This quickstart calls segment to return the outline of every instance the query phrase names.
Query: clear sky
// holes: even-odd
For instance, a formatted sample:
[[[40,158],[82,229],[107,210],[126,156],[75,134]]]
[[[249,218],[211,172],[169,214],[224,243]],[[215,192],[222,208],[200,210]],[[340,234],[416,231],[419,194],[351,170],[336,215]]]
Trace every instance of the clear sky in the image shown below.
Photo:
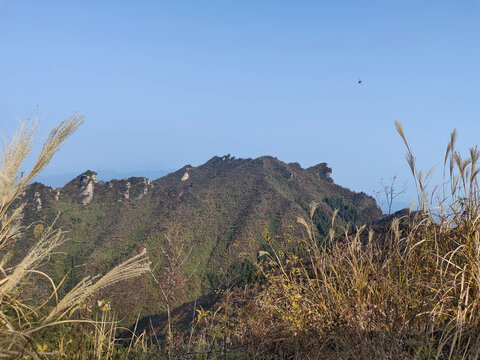
[[[231,154],[237,157],[256,157],[268,154],[287,162],[298,162],[305,167],[324,161],[332,167],[335,183],[369,193],[379,188],[379,180],[397,174],[400,180],[410,180],[402,142],[395,130],[394,120],[402,121],[420,166],[426,169],[441,164],[451,129],[458,128],[460,149],[480,143],[480,0],[410,0],[248,1],[40,1],[0,0],[0,130],[10,135],[20,120],[34,116],[37,105],[40,119],[39,142],[57,122],[75,112],[85,115],[85,123],[48,167],[46,174],[79,173],[87,169],[125,171],[176,169],[186,164],[199,165],[215,155]],[[410,182],[409,197],[414,193]]]

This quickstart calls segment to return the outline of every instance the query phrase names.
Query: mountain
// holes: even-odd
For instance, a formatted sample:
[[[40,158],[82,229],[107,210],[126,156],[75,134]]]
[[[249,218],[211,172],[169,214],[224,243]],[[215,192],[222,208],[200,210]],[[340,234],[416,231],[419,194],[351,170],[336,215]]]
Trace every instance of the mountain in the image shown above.
[[[136,176],[141,176],[153,178],[156,178],[167,175],[172,170],[134,170],[122,172],[117,171],[113,170],[100,170],[97,175],[99,180],[109,181],[107,180]],[[61,174],[49,173],[45,174],[41,173],[37,178],[37,181],[53,188],[57,188],[62,187],[73,178],[76,177],[77,173],[65,173]]]
[[[308,217],[308,206],[313,201],[320,203],[313,219],[320,234],[327,234],[334,209],[339,209],[338,220],[340,224],[361,224],[373,222],[381,218],[382,213],[373,198],[363,193],[355,193],[334,183],[330,176],[332,170],[324,163],[304,169],[297,163],[285,163],[269,156],[252,159],[237,159],[228,155],[214,157],[201,166],[195,167],[189,165],[153,181],[144,177],[134,177],[100,182],[95,172],[87,171],[57,189],[33,182],[20,200],[26,202],[24,222],[42,221],[49,225],[57,217],[55,225],[67,231],[69,239],[45,267],[57,281],[69,272],[61,290],[65,292],[88,274],[104,273],[120,262],[146,248],[153,264],[153,276],[124,282],[107,289],[99,296],[112,302],[120,318],[128,325],[138,317],[165,313],[166,305],[172,308],[193,300],[234,279],[248,281],[254,268],[248,258],[267,246],[263,235],[267,230],[275,241],[302,234],[296,223],[296,216]],[[32,230],[17,242],[17,254],[21,255],[35,242]]]

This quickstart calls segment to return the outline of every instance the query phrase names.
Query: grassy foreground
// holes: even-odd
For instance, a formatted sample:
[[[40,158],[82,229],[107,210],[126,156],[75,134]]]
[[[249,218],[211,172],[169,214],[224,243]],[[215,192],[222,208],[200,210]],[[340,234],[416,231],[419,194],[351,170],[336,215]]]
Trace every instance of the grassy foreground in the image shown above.
[[[465,159],[455,150],[456,132],[453,132],[444,157],[445,181],[442,186],[427,187],[431,175],[418,170],[401,125],[397,122],[397,129],[407,148],[407,157],[418,191],[417,211],[373,229],[364,226],[353,230],[337,225],[334,212],[328,236],[320,237],[313,220],[317,205],[314,201],[310,207],[310,218],[297,218],[305,233],[303,239],[292,236],[281,242],[265,232],[268,251],[260,251],[257,258],[250,260],[256,264],[255,282],[241,287],[233,285],[222,290],[217,303],[209,309],[197,308],[188,329],[180,331],[169,322],[164,334],[134,334],[122,346],[115,341],[119,332],[113,311],[107,301],[92,298],[92,294],[119,281],[150,272],[150,263],[144,252],[139,253],[101,277],[85,278],[61,299],[56,292],[60,285],[39,269],[65,240],[65,233],[51,224],[34,223],[26,227],[20,226],[23,206],[12,206],[21,200],[22,192],[82,122],[81,118],[72,116],[52,131],[31,171],[21,174],[23,163],[30,152],[33,129],[23,125],[11,142],[7,143],[1,157],[0,176],[0,357],[31,359],[121,359],[125,358],[216,359],[474,359],[480,358],[480,201],[477,175],[480,153],[473,147]],[[11,262],[15,240],[32,227],[37,242],[26,256],[17,263]],[[31,298],[26,288],[31,281],[44,281],[51,290]]]
[[[0,158],[0,296],[0,357],[10,359],[36,359],[55,358],[102,359],[120,355],[115,344],[116,321],[109,308],[108,304],[101,301],[97,303],[97,317],[87,315],[91,310],[91,295],[106,287],[123,280],[139,276],[150,271],[150,263],[144,251],[119,265],[103,276],[87,277],[83,279],[60,299],[57,290],[61,284],[55,284],[49,275],[39,270],[59,246],[66,240],[65,233],[52,224],[34,223],[27,226],[22,225],[22,212],[25,205],[21,199],[27,186],[46,166],[68,138],[82,124],[82,117],[74,116],[63,121],[50,133],[30,171],[22,172],[25,161],[30,153],[35,124],[23,123],[11,141],[5,143]],[[26,233],[32,227],[36,242],[26,255],[17,262],[11,263],[15,250],[15,241]],[[50,290],[44,294],[29,294],[29,285],[43,281]]]
[[[480,153],[473,147],[465,160],[455,149],[456,131],[452,133],[444,158],[445,178],[444,186],[435,186],[430,192],[427,187],[432,172],[425,176],[418,170],[401,125],[397,123],[397,129],[407,148],[407,157],[418,191],[418,210],[374,230],[362,226],[353,231],[336,227],[333,216],[330,234],[325,238],[319,238],[312,220],[317,204],[312,202],[309,219],[297,219],[305,231],[305,238],[278,243],[267,234],[265,238],[270,245],[270,251],[259,253],[257,265],[262,277],[258,284],[226,292],[221,303],[207,314],[199,312],[199,322],[209,329],[203,336],[204,349],[216,354],[216,358],[227,358],[227,354],[242,354],[243,358],[278,359],[478,359],[480,355],[480,205],[478,182],[478,161]]]

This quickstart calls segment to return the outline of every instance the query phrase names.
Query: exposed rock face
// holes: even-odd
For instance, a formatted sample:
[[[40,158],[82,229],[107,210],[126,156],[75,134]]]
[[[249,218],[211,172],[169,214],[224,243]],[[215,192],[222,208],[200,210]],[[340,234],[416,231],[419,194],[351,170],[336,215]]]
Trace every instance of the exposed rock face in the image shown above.
[[[148,191],[148,187],[151,183],[149,178],[144,178],[143,181],[143,186],[144,184],[143,191],[143,195],[146,195]]]
[[[83,205],[85,205],[89,203],[93,200],[94,190],[94,186],[93,182],[89,182],[86,186],[84,190],[82,191],[81,195],[83,198],[81,201]]]
[[[87,171],[79,177],[80,195],[81,203],[84,205],[91,203],[93,199],[94,195],[94,190],[95,186],[98,182],[97,174],[91,171]]]
[[[40,193],[39,192],[35,192],[34,195],[34,197],[36,205],[36,210],[38,211],[42,209],[42,201],[40,195]]]
[[[142,180],[143,188],[142,193],[139,194],[136,198],[136,199],[140,199],[148,193],[148,189],[151,183],[149,178],[143,178]]]
[[[185,181],[189,179],[189,175],[188,172],[185,172],[185,173],[181,179],[181,181]]]
[[[328,167],[326,163],[321,163],[319,164],[318,164],[308,168],[307,171],[309,171],[317,175],[321,178],[332,183],[334,182],[331,178],[332,169]]]
[[[105,183],[103,182],[99,182],[95,189],[96,198],[105,200],[105,197],[110,199],[114,198],[116,202],[122,202],[126,200],[137,200],[142,198],[148,194],[153,185],[148,178],[142,177],[132,177],[128,178],[124,178],[120,180],[113,179]]]
[[[130,197],[130,193],[131,183],[128,181],[127,180],[125,187],[126,190],[125,191],[123,194],[123,195],[125,199],[129,199]]]

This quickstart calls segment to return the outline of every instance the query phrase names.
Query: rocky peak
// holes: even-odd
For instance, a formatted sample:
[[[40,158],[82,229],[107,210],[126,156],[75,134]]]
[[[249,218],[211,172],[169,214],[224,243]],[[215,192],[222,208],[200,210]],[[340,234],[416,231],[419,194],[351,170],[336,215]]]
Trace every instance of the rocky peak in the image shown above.
[[[117,201],[120,202],[127,200],[136,199],[140,199],[146,195],[153,186],[149,178],[143,177],[132,177],[128,178],[124,178],[120,180],[113,179],[105,183],[104,190],[117,197]]]
[[[327,163],[320,163],[318,164],[308,168],[307,170],[314,173],[320,177],[321,178],[330,182],[334,182],[331,178],[332,169],[328,167]]]
[[[123,180],[125,183],[125,190],[123,194],[124,198],[128,200],[130,197],[130,191],[131,185],[130,180],[129,182],[127,178],[124,178]]]
[[[94,192],[95,186],[98,182],[97,173],[90,170],[84,172],[68,183],[67,183],[65,187],[71,188],[77,195],[81,203],[85,205],[92,202],[94,196]]]

